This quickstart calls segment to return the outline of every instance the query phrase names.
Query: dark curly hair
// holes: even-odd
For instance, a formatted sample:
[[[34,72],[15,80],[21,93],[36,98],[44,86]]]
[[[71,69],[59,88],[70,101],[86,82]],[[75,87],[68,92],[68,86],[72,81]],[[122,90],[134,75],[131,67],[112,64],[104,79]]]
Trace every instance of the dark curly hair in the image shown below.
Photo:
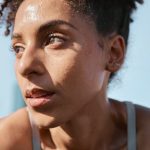
[[[136,2],[140,3],[141,5],[143,2],[143,0],[64,0],[72,7],[74,11],[81,13],[82,13],[91,17],[95,23],[97,28],[97,31],[103,35],[106,36],[114,32],[115,32],[123,37],[127,46],[128,43],[129,29],[129,27],[130,23],[134,21],[131,17],[133,10],[136,10]],[[5,34],[6,36],[10,34],[11,29],[13,28],[15,16],[18,9],[20,5],[24,0],[4,0],[2,4],[1,3],[0,13],[0,17],[1,23],[6,24],[6,29]],[[110,79],[112,79],[113,78],[115,73],[112,73]]]

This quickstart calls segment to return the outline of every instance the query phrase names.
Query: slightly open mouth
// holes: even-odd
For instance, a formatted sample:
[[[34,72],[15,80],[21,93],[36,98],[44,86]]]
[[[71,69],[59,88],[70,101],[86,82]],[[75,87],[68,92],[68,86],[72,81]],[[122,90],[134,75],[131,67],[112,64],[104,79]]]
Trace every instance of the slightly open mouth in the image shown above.
[[[34,89],[30,90],[27,90],[25,96],[28,103],[29,101],[29,105],[32,107],[39,107],[44,105],[53,100],[52,99],[52,98],[55,93],[53,92],[46,91],[41,89]]]
[[[48,95],[49,94],[38,97],[33,97],[27,98],[27,100],[29,103],[31,107],[39,107],[45,105],[51,101],[52,101],[52,96],[55,94],[50,94]]]

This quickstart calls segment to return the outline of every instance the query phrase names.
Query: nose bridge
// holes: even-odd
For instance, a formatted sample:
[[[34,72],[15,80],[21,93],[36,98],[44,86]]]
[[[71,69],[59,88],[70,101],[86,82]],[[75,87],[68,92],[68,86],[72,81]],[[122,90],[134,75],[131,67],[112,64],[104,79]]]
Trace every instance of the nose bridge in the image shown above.
[[[35,47],[31,46],[33,47],[29,47],[24,50],[26,51],[24,51],[22,56],[18,62],[18,65],[17,65],[19,73],[23,75],[24,76],[28,76],[30,74],[41,74],[43,72],[44,68],[42,57],[40,53],[40,50],[34,46]]]

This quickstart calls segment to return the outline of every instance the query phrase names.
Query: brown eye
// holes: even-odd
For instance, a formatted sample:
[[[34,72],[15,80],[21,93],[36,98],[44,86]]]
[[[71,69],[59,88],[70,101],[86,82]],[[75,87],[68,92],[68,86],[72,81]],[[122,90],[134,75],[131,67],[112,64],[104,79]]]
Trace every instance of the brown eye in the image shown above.
[[[64,45],[66,40],[66,39],[63,35],[57,34],[50,34],[46,40],[44,45],[46,46],[50,46],[52,48],[59,48],[59,47]]]
[[[15,53],[17,54],[24,51],[24,48],[20,46],[14,46],[13,48]]]
[[[20,57],[23,52],[24,52],[25,48],[21,46],[18,45],[17,47],[17,45],[12,47],[12,50],[18,58],[19,55]]]

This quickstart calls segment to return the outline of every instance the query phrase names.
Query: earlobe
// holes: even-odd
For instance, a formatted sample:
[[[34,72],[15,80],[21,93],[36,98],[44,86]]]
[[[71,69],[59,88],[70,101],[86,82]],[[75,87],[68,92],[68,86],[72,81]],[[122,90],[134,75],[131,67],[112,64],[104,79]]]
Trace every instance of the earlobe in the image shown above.
[[[125,45],[124,38],[122,36],[116,35],[112,37],[111,38],[109,42],[108,58],[108,60],[106,66],[106,70],[110,72],[117,72],[121,67],[124,61],[125,55]]]

